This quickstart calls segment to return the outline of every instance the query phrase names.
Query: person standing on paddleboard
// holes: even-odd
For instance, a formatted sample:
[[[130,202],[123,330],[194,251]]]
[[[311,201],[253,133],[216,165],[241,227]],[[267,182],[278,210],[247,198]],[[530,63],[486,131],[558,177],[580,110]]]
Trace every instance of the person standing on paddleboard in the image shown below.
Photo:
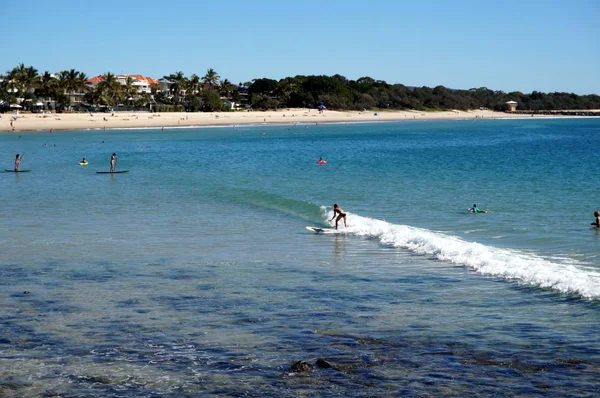
[[[16,154],[15,164],[14,166],[14,170],[15,172],[19,171],[19,169],[22,157],[20,154]]]
[[[115,172],[115,169],[117,158],[116,152],[111,155],[110,164],[110,171],[111,173]]]
[[[335,227],[337,231],[338,228],[338,224],[339,220],[343,218],[345,228],[346,227],[347,227],[346,219],[347,217],[346,213],[337,205],[339,204],[334,204],[333,209],[333,216],[331,220],[329,221],[332,221],[335,217],[336,219],[336,223]],[[337,219],[336,217],[337,214]]]

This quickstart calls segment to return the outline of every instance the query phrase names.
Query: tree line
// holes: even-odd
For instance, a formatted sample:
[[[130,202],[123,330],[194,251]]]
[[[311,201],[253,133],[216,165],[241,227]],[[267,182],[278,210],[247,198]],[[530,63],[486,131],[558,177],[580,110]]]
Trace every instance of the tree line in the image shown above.
[[[402,110],[406,109],[423,110],[464,110],[484,108],[499,111],[505,110],[507,101],[518,101],[518,109],[532,111],[551,110],[600,109],[600,96],[558,92],[546,93],[535,91],[531,93],[494,91],[485,87],[466,89],[451,89],[440,85],[433,88],[425,87],[411,87],[400,84],[392,84],[366,76],[353,81],[338,74],[331,76],[319,75],[287,77],[282,79],[257,78],[250,82],[234,84],[227,79],[222,79],[214,69],[210,69],[201,77],[195,73],[188,77],[181,71],[163,76],[165,84],[151,86],[151,93],[139,93],[131,77],[120,83],[114,74],[107,72],[98,84],[91,86],[86,75],[74,69],[62,71],[55,75],[45,72],[41,74],[33,67],[20,64],[0,77],[0,102],[15,103],[19,97],[25,107],[41,99],[52,101],[56,110],[69,109],[72,105],[72,93],[79,93],[82,97],[81,105],[114,107],[121,104],[143,108],[183,111],[222,111],[226,100],[255,109],[270,109],[298,107],[311,108],[321,105],[337,110]]]

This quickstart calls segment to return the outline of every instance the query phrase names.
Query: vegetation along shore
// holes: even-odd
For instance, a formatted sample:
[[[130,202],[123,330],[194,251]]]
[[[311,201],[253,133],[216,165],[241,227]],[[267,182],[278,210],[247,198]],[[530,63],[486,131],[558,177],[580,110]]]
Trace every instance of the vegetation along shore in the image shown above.
[[[565,93],[530,93],[494,91],[484,87],[467,89],[454,89],[443,87],[412,87],[401,84],[392,84],[366,76],[353,81],[340,75],[326,76],[297,76],[280,79],[258,78],[250,82],[233,83],[227,79],[222,79],[215,70],[209,68],[203,76],[195,74],[187,76],[181,71],[157,79],[140,75],[117,75],[109,72],[92,78],[74,69],[54,73],[40,72],[32,66],[20,64],[0,77],[0,112],[11,114],[0,119],[0,131],[17,131],[55,129],[94,128],[161,127],[261,123],[290,123],[351,122],[383,120],[490,118],[538,115],[551,116],[597,116],[600,108],[600,96]]]

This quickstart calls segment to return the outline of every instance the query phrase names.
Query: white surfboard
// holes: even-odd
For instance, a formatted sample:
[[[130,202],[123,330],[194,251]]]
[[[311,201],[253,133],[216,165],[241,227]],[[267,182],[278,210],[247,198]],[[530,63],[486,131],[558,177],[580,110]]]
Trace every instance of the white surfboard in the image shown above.
[[[331,234],[335,234],[339,232],[339,231],[333,228],[327,228],[315,227],[307,226],[306,229],[312,232],[318,233]]]

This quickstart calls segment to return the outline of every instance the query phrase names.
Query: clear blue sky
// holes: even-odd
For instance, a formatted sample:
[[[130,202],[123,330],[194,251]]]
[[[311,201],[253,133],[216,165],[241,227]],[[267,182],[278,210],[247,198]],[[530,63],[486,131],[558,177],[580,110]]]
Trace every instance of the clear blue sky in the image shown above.
[[[31,0],[24,2],[0,0],[2,35],[0,42],[0,72],[6,72],[21,63],[52,72],[74,68],[92,76],[107,72],[145,75],[156,78],[178,71],[203,76],[208,68],[214,68],[221,77],[236,83],[263,77],[275,79],[298,75],[341,74],[352,80],[364,76],[412,86],[443,86],[464,89],[484,86],[494,90],[515,91],[573,92],[579,94],[600,94],[600,0],[517,0],[485,1],[400,0],[346,1],[331,0],[308,2],[262,1],[136,0]]]

